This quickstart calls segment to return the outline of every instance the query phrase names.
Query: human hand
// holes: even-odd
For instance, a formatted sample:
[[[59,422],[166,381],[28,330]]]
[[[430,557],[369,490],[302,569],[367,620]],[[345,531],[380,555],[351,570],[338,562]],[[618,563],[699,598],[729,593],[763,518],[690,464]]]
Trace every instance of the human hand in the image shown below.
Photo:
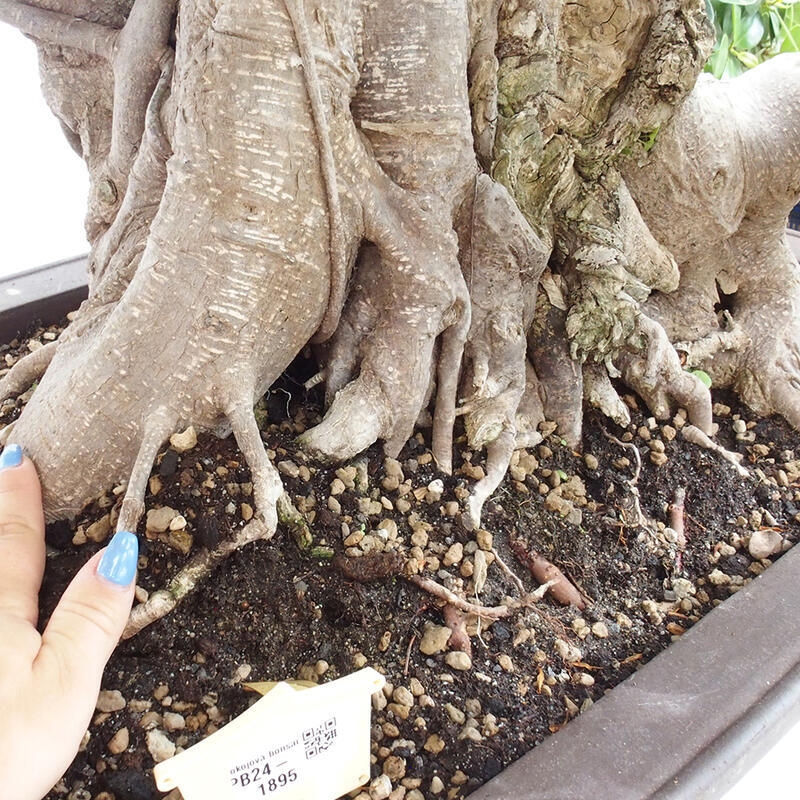
[[[0,784],[3,800],[38,800],[59,780],[73,759],[89,723],[97,699],[103,669],[119,639],[132,605],[138,550],[136,535],[121,531],[78,572],[62,596],[42,635],[37,631],[38,597],[45,565],[44,523],[39,482],[33,464],[16,445],[8,445],[0,456]]]

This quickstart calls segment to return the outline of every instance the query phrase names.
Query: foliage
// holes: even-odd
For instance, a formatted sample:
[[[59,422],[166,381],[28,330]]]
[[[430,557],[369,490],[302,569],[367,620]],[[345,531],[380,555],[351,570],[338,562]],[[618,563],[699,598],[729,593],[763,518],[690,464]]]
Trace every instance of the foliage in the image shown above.
[[[705,69],[719,78],[734,77],[781,52],[795,52],[800,50],[800,0],[706,0],[708,15],[714,24],[716,33],[716,43]]]

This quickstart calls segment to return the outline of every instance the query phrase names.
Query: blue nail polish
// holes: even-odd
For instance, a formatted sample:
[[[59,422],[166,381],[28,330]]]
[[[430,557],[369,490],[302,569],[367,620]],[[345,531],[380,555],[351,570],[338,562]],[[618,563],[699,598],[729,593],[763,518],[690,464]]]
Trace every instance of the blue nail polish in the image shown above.
[[[23,452],[21,447],[16,444],[7,444],[0,455],[0,470],[19,466],[22,462],[23,458]]]
[[[136,574],[138,559],[138,540],[135,534],[125,531],[118,531],[111,540],[97,567],[97,574],[109,581],[122,586],[130,585]]]

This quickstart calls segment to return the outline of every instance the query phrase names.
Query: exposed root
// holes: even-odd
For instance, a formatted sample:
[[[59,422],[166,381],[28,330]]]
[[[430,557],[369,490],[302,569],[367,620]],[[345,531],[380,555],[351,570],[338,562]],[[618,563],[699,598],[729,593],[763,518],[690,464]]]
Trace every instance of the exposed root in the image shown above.
[[[145,602],[134,607],[122,636],[123,639],[130,638],[174,609],[181,600],[192,591],[210,574],[214,567],[226,559],[236,550],[254,541],[261,539],[269,539],[274,531],[270,531],[261,519],[253,519],[235,534],[233,539],[220,543],[218,547],[210,551],[203,551],[194,556],[186,566],[178,572],[165,589],[153,592]]]
[[[686,425],[681,430],[682,437],[688,441],[716,453],[733,465],[740,476],[745,478],[750,477],[750,472],[740,464],[743,455],[727,450],[717,443],[710,439],[710,437],[697,427],[692,425]]]
[[[683,369],[677,354],[660,325],[641,313],[637,323],[638,329],[645,341],[643,351],[631,347],[621,354],[619,360],[623,378],[628,385],[635,389],[658,419],[667,419],[675,406],[686,408],[691,422],[709,435],[712,427],[711,397],[708,388],[695,376]]]
[[[526,547],[518,540],[511,540],[510,545],[512,550],[517,557],[530,571],[535,580],[542,585],[549,585],[549,593],[557,602],[563,605],[572,605],[583,611],[586,607],[586,602],[578,590],[559,568],[535,550],[531,550]]]
[[[669,507],[670,526],[676,535],[676,543],[675,566],[677,573],[683,570],[683,555],[686,545],[685,522],[684,518],[686,490],[682,487],[677,487],[674,493],[672,502]]]
[[[345,298],[349,266],[348,250],[345,239],[345,231],[339,194],[335,161],[332,147],[330,127],[327,119],[320,81],[304,6],[302,0],[283,0],[292,23],[303,67],[312,114],[317,135],[321,170],[325,184],[329,218],[330,258],[331,271],[329,300],[324,317],[313,340],[322,343],[330,338],[337,328]]]
[[[750,345],[750,338],[741,326],[732,319],[731,313],[724,309],[722,316],[723,329],[712,333],[696,341],[682,341],[674,344],[674,348],[677,352],[685,354],[685,365],[687,369],[701,368],[705,369],[717,354],[731,351],[740,352]]]
[[[463,612],[477,616],[479,620],[484,619],[496,620],[506,617],[524,608],[529,608],[542,600],[546,593],[556,585],[558,579],[552,579],[545,582],[534,591],[525,594],[517,600],[492,607],[482,606],[468,601],[430,578],[420,575],[405,575],[406,579],[417,586],[445,603],[453,606]]]
[[[118,30],[60,13],[15,0],[0,0],[0,21],[11,25],[27,35],[46,43],[76,48],[88,53],[110,59],[113,53],[119,34]]]
[[[480,618],[496,620],[510,615],[516,608],[509,605],[501,605],[494,607],[481,606],[470,602],[430,578],[419,575],[405,576],[410,582],[448,604],[466,613],[474,614]]]
[[[162,409],[151,414],[147,421],[147,426],[141,439],[138,453],[131,472],[117,522],[116,530],[135,532],[145,507],[145,495],[149,478],[155,458],[162,444],[175,428],[175,420]]]
[[[37,380],[43,375],[55,354],[59,341],[53,341],[28,354],[16,362],[0,382],[0,399],[5,399],[23,393]]]
[[[516,447],[516,436],[513,428],[503,431],[487,445],[486,471],[484,477],[474,486],[466,504],[467,513],[472,524],[475,528],[480,527],[481,514],[484,503],[493,493],[501,483],[507,471],[513,452]]]
[[[594,363],[586,362],[583,366],[583,381],[584,399],[592,406],[596,408],[622,428],[627,427],[630,423],[630,414],[628,408],[621,399],[612,385],[607,370],[601,365]]]

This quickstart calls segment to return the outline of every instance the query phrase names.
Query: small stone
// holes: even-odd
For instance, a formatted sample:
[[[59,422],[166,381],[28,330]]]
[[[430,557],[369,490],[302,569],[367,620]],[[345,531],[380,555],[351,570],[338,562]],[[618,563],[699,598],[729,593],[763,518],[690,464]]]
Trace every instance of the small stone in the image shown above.
[[[179,514],[171,520],[169,524],[169,531],[176,531],[185,529],[187,525],[187,521],[183,515]]]
[[[197,445],[197,435],[193,426],[190,426],[182,432],[173,434],[170,438],[170,446],[178,453],[182,453],[193,448]]]
[[[162,533],[168,530],[171,522],[175,517],[179,515],[177,511],[167,506],[159,508],[151,509],[147,512],[146,523],[147,529],[153,532]]]
[[[391,698],[397,703],[401,705],[411,707],[414,703],[414,696],[408,688],[399,685],[394,691]]]
[[[437,734],[432,734],[427,739],[424,745],[426,751],[436,755],[444,749],[445,743],[443,739]],[[431,790],[435,793],[438,793],[442,789],[436,790],[433,789],[433,780]],[[436,780],[435,776],[434,780]]]
[[[280,473],[294,479],[298,478],[300,473],[299,466],[290,460],[285,460],[277,463],[276,466]]]
[[[398,781],[405,777],[406,771],[406,759],[396,755],[391,755],[386,758],[383,764],[383,774],[390,778],[391,781]]]
[[[598,621],[591,626],[591,632],[595,637],[603,639],[608,638],[609,632],[607,625],[603,621]]]
[[[176,746],[166,735],[162,730],[154,729],[147,732],[146,737],[147,748],[155,762],[159,763],[168,759],[175,755],[176,750]]]
[[[442,479],[435,479],[428,484],[425,498],[426,502],[430,504],[438,502],[441,498],[444,491],[444,485]]]
[[[370,783],[369,790],[369,794],[370,800],[386,800],[389,796],[392,790],[392,783],[390,778],[385,773],[376,778]]]
[[[171,732],[185,729],[186,725],[186,721],[183,715],[172,711],[164,713],[162,718],[164,729]]]
[[[337,496],[343,494],[345,490],[345,485],[341,479],[337,477],[338,478],[334,478],[330,485],[330,496]]]
[[[731,582],[731,577],[717,568],[716,568],[709,574],[708,578],[709,582],[718,586],[729,585]]]
[[[100,543],[106,540],[111,530],[111,525],[110,514],[107,514],[99,520],[88,527],[85,531],[85,535],[87,539],[97,543]]]
[[[463,725],[466,720],[466,714],[451,703],[448,702],[444,705],[444,709],[452,721],[457,724]]]
[[[240,506],[240,512],[241,516],[244,521],[248,521],[252,519],[254,515],[254,511],[251,505],[243,502]]]
[[[121,727],[108,742],[107,747],[109,752],[114,755],[118,755],[124,752],[128,748],[130,739],[128,727]]]
[[[472,659],[468,654],[462,651],[451,651],[446,654],[444,659],[446,664],[453,669],[461,671],[469,671],[472,667]]]
[[[774,530],[766,529],[756,531],[751,535],[747,550],[754,559],[762,560],[771,556],[781,551],[783,544],[783,538],[780,533]]]
[[[425,626],[420,644],[420,651],[426,655],[433,655],[442,652],[447,649],[447,644],[452,633],[452,629],[448,627],[434,625],[429,623]]]
[[[493,547],[493,535],[488,531],[484,529],[478,529],[475,533],[475,538],[479,548],[485,551],[490,551]]]
[[[447,567],[460,563],[463,558],[463,546],[460,542],[456,542],[449,547],[443,559],[443,565]]]
[[[191,550],[193,542],[193,536],[184,529],[170,530],[168,535],[164,541],[170,547],[185,555],[189,554]]]
[[[98,711],[108,713],[118,711],[124,708],[126,704],[126,700],[119,690],[101,690],[99,693],[96,708]]]
[[[743,434],[747,431],[747,427],[745,421],[741,419],[737,419],[733,421],[732,427],[734,434]]]
[[[662,466],[668,462],[668,456],[663,452],[654,451],[650,453],[649,459],[652,463],[657,466]]]
[[[515,671],[513,662],[511,658],[505,653],[501,653],[498,657],[497,661],[501,668],[506,672],[511,673]]]
[[[557,638],[554,643],[554,648],[559,656],[567,663],[569,664],[582,661],[583,655],[580,649],[563,639]]]

